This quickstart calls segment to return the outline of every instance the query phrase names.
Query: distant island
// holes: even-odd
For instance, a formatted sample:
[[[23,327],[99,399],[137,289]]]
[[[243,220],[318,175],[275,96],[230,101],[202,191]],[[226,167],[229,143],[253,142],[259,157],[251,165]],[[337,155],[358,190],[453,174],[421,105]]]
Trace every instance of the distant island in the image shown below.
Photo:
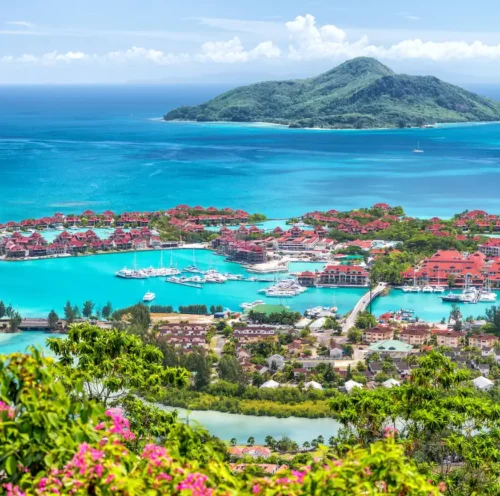
[[[362,57],[350,60],[327,72],[311,79],[264,82],[236,88],[198,106],[182,106],[167,113],[163,118],[168,121],[191,121],[260,122],[281,124],[296,128],[313,128],[348,129],[417,127],[436,123],[493,121],[500,120],[500,103],[465,90],[457,86],[444,82],[433,76],[412,76],[396,73],[375,59]]]

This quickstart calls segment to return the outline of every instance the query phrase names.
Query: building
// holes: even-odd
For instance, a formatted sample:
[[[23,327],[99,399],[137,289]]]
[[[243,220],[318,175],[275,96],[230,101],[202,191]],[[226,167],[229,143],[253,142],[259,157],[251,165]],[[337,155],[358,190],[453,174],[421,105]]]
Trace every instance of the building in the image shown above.
[[[480,245],[478,248],[480,252],[485,254],[488,258],[495,258],[500,257],[500,238],[492,238]]]
[[[494,386],[494,382],[489,379],[481,376],[476,378],[471,382],[473,382],[475,387],[483,391],[486,391],[490,389]]]
[[[332,265],[326,267],[324,271],[319,274],[319,279],[318,283],[325,286],[333,285],[344,286],[368,286],[369,282],[369,273],[365,268],[358,266],[349,266],[343,265],[331,266]]]
[[[274,354],[267,359],[267,363],[270,370],[280,370],[284,368],[285,364],[285,359],[282,355]]]
[[[488,334],[481,334],[479,335],[471,335],[469,338],[469,345],[480,349],[487,348],[491,348],[498,342],[498,338],[496,336]]]
[[[363,342],[371,344],[380,341],[390,340],[393,338],[394,334],[393,330],[389,327],[379,326],[381,327],[377,327],[363,330],[362,338]]]
[[[406,328],[399,333],[399,339],[403,342],[415,346],[420,346],[425,344],[430,337],[431,333],[430,329],[426,328]]]
[[[346,382],[344,386],[348,394],[349,393],[356,388],[360,388],[361,389],[363,388],[363,384],[361,384],[353,380],[350,380]]]
[[[411,351],[413,347],[410,345],[401,341],[391,339],[389,340],[376,342],[370,345],[368,349],[369,354],[373,353],[377,353],[381,356],[390,356],[394,358],[402,358],[407,356]]]
[[[458,348],[465,337],[464,333],[456,331],[449,331],[445,330],[441,331],[436,329],[433,333],[437,338],[437,344],[440,346],[444,346],[454,348]]]
[[[265,382],[259,387],[262,388],[267,388],[274,389],[279,387],[280,385],[279,383],[273,380],[270,380]]]

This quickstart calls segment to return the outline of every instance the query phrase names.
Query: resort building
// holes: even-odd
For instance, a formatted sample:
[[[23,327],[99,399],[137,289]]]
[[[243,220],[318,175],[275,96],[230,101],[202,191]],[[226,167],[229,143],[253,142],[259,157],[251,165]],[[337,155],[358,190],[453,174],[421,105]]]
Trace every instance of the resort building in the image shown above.
[[[489,258],[500,257],[500,238],[492,238],[482,244],[478,248],[480,252],[485,254]]]
[[[330,265],[325,268],[325,270],[319,274],[319,279],[318,284],[325,286],[333,285],[346,286],[368,286],[369,282],[369,273],[365,268],[358,266],[350,266],[342,265],[334,266]]]

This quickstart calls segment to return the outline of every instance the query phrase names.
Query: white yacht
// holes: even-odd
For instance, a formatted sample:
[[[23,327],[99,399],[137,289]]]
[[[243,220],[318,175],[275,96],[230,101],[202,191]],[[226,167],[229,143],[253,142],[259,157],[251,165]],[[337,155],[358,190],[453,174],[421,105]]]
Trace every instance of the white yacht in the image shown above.
[[[445,288],[442,286],[435,286],[433,289],[435,293],[443,293],[445,292]]]
[[[427,285],[423,287],[421,291],[424,293],[432,293],[434,292],[434,288],[432,286],[428,285]]]
[[[424,153],[424,149],[423,151],[420,147],[420,143],[419,141],[416,149],[413,149],[413,153]]]
[[[262,300],[257,300],[251,303],[243,303],[239,306],[243,309],[250,309],[262,304],[264,304],[264,301]]]
[[[155,293],[148,291],[143,297],[143,301],[146,302],[150,302],[154,300],[156,296]]]
[[[125,267],[126,268],[124,268],[117,272],[115,274],[116,277],[129,279],[133,278],[134,271]]]
[[[479,302],[495,302],[497,298],[497,294],[491,291],[491,283],[489,279],[487,279],[486,282],[485,288],[481,289],[479,292]]]

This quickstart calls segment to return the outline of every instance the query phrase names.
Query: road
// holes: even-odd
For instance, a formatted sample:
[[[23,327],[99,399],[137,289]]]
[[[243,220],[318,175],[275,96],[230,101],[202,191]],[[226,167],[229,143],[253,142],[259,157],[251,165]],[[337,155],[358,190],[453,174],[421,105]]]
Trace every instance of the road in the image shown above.
[[[386,283],[379,283],[371,292],[367,292],[358,302],[351,313],[346,319],[342,325],[342,332],[345,333],[352,327],[354,326],[357,318],[358,314],[366,309],[370,303],[370,294],[373,301],[380,293],[386,289],[387,285]]]

